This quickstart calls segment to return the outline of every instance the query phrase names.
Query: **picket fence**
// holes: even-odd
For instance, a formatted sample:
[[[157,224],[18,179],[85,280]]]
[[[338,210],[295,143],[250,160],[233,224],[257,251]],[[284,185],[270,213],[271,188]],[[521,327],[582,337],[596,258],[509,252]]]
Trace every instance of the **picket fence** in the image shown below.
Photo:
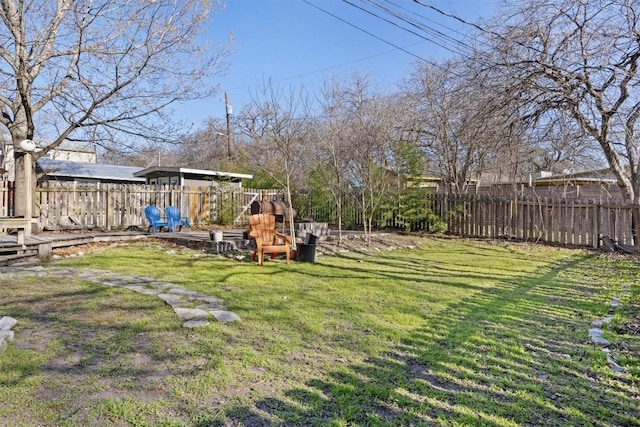
[[[144,208],[152,203],[162,209],[170,205],[178,207],[184,215],[188,215],[192,224],[230,223],[244,224],[252,202],[258,200],[283,200],[282,191],[231,187],[196,187],[62,183],[47,183],[35,190],[34,211],[40,230],[53,230],[69,227],[82,227],[109,230],[125,229],[133,226],[146,227],[147,221],[144,215]],[[599,247],[602,236],[607,236],[621,244],[634,245],[632,213],[637,207],[622,203],[604,203],[583,200],[512,198],[470,195],[429,194],[425,201],[425,209],[429,209],[447,224],[447,233],[460,236],[486,238],[507,238],[525,241],[544,242],[566,246]],[[319,209],[308,199],[298,198],[299,207],[294,204],[300,218],[312,217],[317,221],[335,223],[335,211],[329,202],[325,208]],[[0,182],[0,216],[12,216],[12,182]],[[402,218],[387,211],[378,213],[375,225],[379,228],[403,228]],[[354,206],[344,209],[343,223],[355,228],[362,227],[361,212]],[[429,223],[415,223],[411,228],[417,231],[429,231]]]

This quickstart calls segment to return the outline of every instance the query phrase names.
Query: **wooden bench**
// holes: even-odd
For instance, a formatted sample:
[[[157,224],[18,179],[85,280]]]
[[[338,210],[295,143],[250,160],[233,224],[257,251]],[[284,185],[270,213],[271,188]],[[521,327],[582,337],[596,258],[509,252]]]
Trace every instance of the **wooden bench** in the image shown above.
[[[0,217],[0,229],[10,229],[12,228],[17,230],[17,242],[20,246],[25,244],[25,235],[27,234],[27,230],[31,227],[31,222],[28,218],[20,217]]]

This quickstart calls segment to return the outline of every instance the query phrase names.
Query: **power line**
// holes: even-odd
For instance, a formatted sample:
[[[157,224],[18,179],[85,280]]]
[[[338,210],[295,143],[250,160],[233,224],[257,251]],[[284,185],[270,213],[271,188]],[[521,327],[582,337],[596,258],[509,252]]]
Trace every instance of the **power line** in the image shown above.
[[[459,31],[442,24],[414,11],[388,0],[359,0],[370,4],[399,20],[406,23],[420,31],[422,31],[435,39],[428,39],[432,42],[445,48],[451,45],[458,55],[463,53],[459,50],[460,46],[471,50],[471,46],[463,40],[470,37]],[[433,26],[427,24],[428,21],[449,32],[458,34],[461,38],[456,38],[440,30]]]
[[[475,23],[470,22],[454,14],[445,12],[438,8],[430,4],[425,3],[419,0],[413,0],[415,3],[433,10],[442,15],[456,20],[468,26],[471,26],[483,32],[490,33],[496,35],[492,32],[488,30]]]
[[[470,39],[477,43],[478,41],[466,34],[435,21],[409,8],[402,6],[391,0],[342,0],[342,2],[389,24],[449,51],[465,60],[483,65],[491,65],[484,62],[482,58],[473,54],[474,46],[466,42],[465,39]],[[448,18],[452,18],[465,25],[481,31],[504,39],[504,37],[479,25],[468,21],[454,14],[445,12],[420,0],[413,1],[420,6],[428,8]],[[394,46],[394,44],[350,22],[312,4],[307,0],[302,0],[307,3],[365,33]],[[460,36],[458,39],[426,23],[430,22]],[[424,61],[444,70],[439,64],[424,60]],[[480,38],[479,43],[490,46],[486,40]],[[454,71],[448,71],[459,77]],[[417,31],[425,32],[425,36]],[[409,53],[415,57],[419,55]],[[403,53],[407,51],[402,49]]]
[[[502,40],[507,40],[504,35],[498,33],[494,31],[486,29],[479,25],[473,22],[469,22],[458,16],[450,13],[445,12],[438,8],[430,4],[425,3],[419,0],[413,0],[415,3],[433,10],[442,15],[456,20],[466,25],[471,26],[477,29],[482,32],[499,38]],[[537,53],[544,53],[539,49],[535,47],[527,45],[517,40],[514,40],[514,43],[529,50],[532,50]]]
[[[461,45],[471,49],[469,45],[443,33],[425,24],[413,22],[410,24],[419,27],[423,27],[422,30],[433,34],[437,34],[439,39],[444,39],[443,43],[430,38],[426,37],[392,22],[369,10],[360,6],[356,5],[351,0],[341,0],[345,3],[360,10],[401,28],[403,30],[408,31],[422,39],[437,45],[455,54],[468,60],[477,60],[464,53],[459,47]],[[435,62],[430,61],[391,42],[331,12],[312,3],[308,0],[302,0],[302,1],[315,8],[332,17],[389,45],[418,59],[423,63],[445,70],[445,67]],[[391,12],[404,21],[409,21],[405,15],[396,11]],[[458,77],[463,77],[451,69],[447,69],[450,73]],[[431,21],[419,14],[414,14],[426,20]],[[450,47],[452,42],[456,43],[455,47]],[[393,6],[399,7],[391,2],[386,1]],[[385,9],[385,6],[379,5],[377,7]],[[444,28],[451,29],[443,25],[439,24]],[[359,0],[364,1],[372,2],[370,0]],[[452,30],[461,35],[458,31]]]
[[[473,57],[470,52],[474,48],[463,39],[470,37],[461,32],[434,21],[416,12],[389,0],[342,0],[342,2],[350,6],[398,28],[446,50],[467,60],[478,62],[478,58]],[[301,0],[309,5],[338,20],[358,30],[418,59],[422,62],[430,62],[421,56],[409,51],[382,37],[307,0]],[[469,22],[452,14],[448,14],[419,0],[413,0],[418,5],[431,8],[435,11],[449,18],[453,18],[466,25],[481,29],[485,32],[490,32],[477,25]],[[425,22],[431,22],[447,30],[458,34],[460,38],[453,37]]]
[[[381,41],[393,47],[395,49],[387,51],[338,64],[329,66],[303,73],[272,80],[274,82],[280,82],[295,79],[309,75],[341,67],[391,53],[399,50],[412,56],[425,63],[441,68],[444,68],[437,63],[428,60],[406,49],[423,42],[418,42],[403,46],[400,46],[370,32],[353,23],[346,20],[329,11],[314,4],[307,0],[301,0],[305,3],[340,21]],[[460,50],[455,50],[442,43],[424,36],[413,31],[405,28],[366,9],[356,5],[347,0],[341,0],[350,5],[374,16],[415,35],[424,40],[435,44],[455,54],[469,58]],[[425,25],[422,31],[431,31],[436,34],[441,38],[465,47],[471,48],[469,45],[445,34],[440,31]],[[259,83],[229,88],[228,90],[232,91],[260,86]],[[389,13],[395,14],[398,18],[409,22],[406,16],[396,11],[389,11]],[[437,24],[445,28],[464,36],[462,33],[441,24]],[[427,21],[436,22],[419,14],[412,12],[417,16]],[[392,3],[387,1],[392,5],[408,11],[408,10]],[[421,26],[412,21],[411,25],[415,27]],[[384,6],[377,4],[376,6],[385,10]]]
[[[348,0],[342,0],[343,2],[383,21],[425,40],[435,44],[455,54],[459,54],[461,52],[451,49],[446,43],[437,41],[432,38],[427,37],[411,29],[406,28],[396,22],[381,16],[372,11],[360,6],[359,6]],[[384,11],[384,12],[389,13],[397,18],[402,22],[406,23],[420,30],[425,31],[425,29],[407,19],[406,17],[400,16],[395,12],[383,7],[378,4],[373,4],[376,6]],[[435,30],[431,29],[433,34],[437,37],[448,37],[445,35]]]
[[[339,68],[359,62],[386,55],[397,51],[397,49],[392,49],[380,53],[367,56],[359,58],[349,61],[325,67],[302,73],[286,77],[270,80],[273,82],[278,82],[290,80],[299,78],[329,70]],[[227,89],[227,90],[232,91],[260,86],[260,84],[251,84],[247,85],[239,86]],[[423,42],[416,42],[411,44],[404,46],[404,48],[411,47]]]
[[[386,5],[376,0],[359,0],[375,8],[392,17],[393,19],[387,18],[376,12],[354,3],[358,0],[341,0],[346,4],[398,28],[414,35],[425,41],[432,43],[455,54],[467,59],[472,59],[460,47],[471,49],[472,47],[464,41],[451,36],[425,23],[431,22],[451,32],[457,33],[463,38],[469,37],[453,28],[448,27],[414,11],[388,0],[382,0]],[[394,49],[373,55],[291,76],[281,78],[272,81],[277,82],[286,81],[329,70],[391,53],[395,51],[401,51],[412,56],[421,62],[442,69],[446,69],[442,65],[426,59],[406,49],[422,42],[401,46],[383,38],[315,4],[308,0],[301,1],[328,15],[394,48]],[[456,16],[442,11],[418,0],[413,1],[419,5],[432,9],[438,13],[457,20],[466,25],[471,25],[482,30],[488,32],[475,24],[470,23]],[[256,87],[261,84],[254,84],[235,87],[227,90],[235,90]],[[419,30],[429,35],[419,34]],[[452,74],[457,75],[453,70],[449,69]],[[407,25],[415,29],[407,28],[403,25]]]
[[[407,50],[366,30],[338,16],[314,4],[307,0],[301,0],[305,3],[335,18],[342,22],[359,30],[393,47],[398,50],[402,51],[420,60],[421,61],[426,62],[426,59]]]

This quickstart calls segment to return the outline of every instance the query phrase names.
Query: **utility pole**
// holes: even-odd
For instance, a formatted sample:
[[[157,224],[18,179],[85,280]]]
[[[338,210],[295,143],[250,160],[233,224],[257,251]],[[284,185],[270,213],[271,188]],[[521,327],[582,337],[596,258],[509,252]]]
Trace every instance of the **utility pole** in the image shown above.
[[[229,105],[228,101],[228,97],[226,91],[225,92],[225,99],[226,121],[226,125],[227,147],[228,157],[230,160],[231,156],[231,138],[230,119],[233,113],[233,109],[231,105]]]

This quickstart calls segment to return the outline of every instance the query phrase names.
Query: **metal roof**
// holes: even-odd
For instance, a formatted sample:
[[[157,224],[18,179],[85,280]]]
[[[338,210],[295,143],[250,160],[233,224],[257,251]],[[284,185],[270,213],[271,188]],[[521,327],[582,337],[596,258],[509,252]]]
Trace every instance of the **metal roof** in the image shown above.
[[[108,181],[118,181],[138,183],[145,183],[145,179],[134,175],[143,168],[138,167],[134,167],[91,163],[87,163],[52,159],[44,157],[37,160],[37,164],[46,175],[50,177],[62,177],[69,178],[90,179]]]
[[[163,176],[170,174],[193,177],[197,179],[204,179],[204,180],[213,178],[232,179],[238,180],[241,179],[252,179],[254,175],[248,174],[208,170],[193,169],[189,168],[153,166],[137,172],[133,174],[138,177],[145,177],[150,175]]]

